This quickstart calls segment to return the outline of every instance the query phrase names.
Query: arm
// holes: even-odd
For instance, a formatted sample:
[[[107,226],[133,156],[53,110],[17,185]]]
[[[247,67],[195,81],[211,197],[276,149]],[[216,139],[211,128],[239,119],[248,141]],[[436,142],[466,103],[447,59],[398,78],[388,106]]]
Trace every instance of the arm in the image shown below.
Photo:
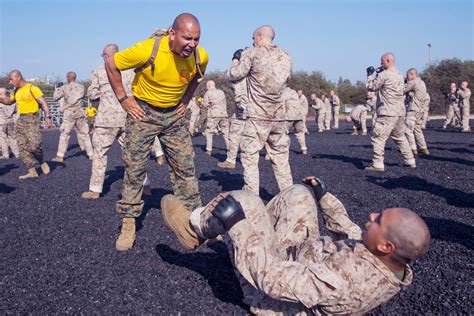
[[[189,102],[193,96],[196,90],[199,83],[198,80],[199,79],[197,75],[191,80],[191,81],[188,85],[184,94],[180,101],[178,109],[178,113],[181,115],[185,115],[186,107],[186,106]]]
[[[44,111],[46,124],[47,128],[49,128],[53,127],[53,123],[49,112],[49,108],[45,99],[43,96],[39,96],[41,97],[37,98],[37,101],[41,107],[43,111]]]
[[[376,91],[380,90],[383,85],[385,80],[383,74],[385,73],[383,72],[376,77],[369,76],[367,80],[367,84],[366,84],[368,91]]]
[[[409,82],[405,84],[405,86],[404,93],[408,93],[409,92],[414,91],[415,86],[415,82],[413,81],[409,81]]]
[[[232,64],[228,72],[228,77],[231,82],[235,82],[244,78],[247,76],[251,68],[252,61],[249,55],[250,50],[246,50],[242,53],[240,61],[236,59],[232,59]]]
[[[5,105],[11,105],[15,103],[15,100],[13,96],[9,97],[8,96],[6,97],[1,97],[0,99],[0,103],[4,104]]]
[[[56,87],[53,94],[53,98],[57,101],[62,98],[64,97],[64,93],[63,89],[64,85],[60,87]]]

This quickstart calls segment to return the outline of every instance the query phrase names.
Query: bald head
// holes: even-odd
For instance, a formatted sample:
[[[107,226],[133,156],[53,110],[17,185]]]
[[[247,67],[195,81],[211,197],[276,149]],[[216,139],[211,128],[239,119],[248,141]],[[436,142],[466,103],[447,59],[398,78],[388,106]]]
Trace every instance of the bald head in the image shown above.
[[[253,35],[254,45],[255,46],[260,46],[271,45],[275,37],[275,33],[273,27],[269,25],[265,25],[256,29]]]
[[[395,56],[393,53],[389,52],[388,52],[381,56],[381,64],[384,68],[385,69],[395,66]]]
[[[193,15],[189,13],[182,13],[176,17],[172,25],[172,29],[176,31],[179,30],[184,30],[187,28],[192,27],[196,27],[196,26],[200,28],[200,24],[197,18]]]
[[[406,264],[423,256],[427,251],[431,240],[431,236],[428,227],[422,218],[414,212],[405,208],[391,208],[383,211],[383,221],[385,228],[385,238],[390,241],[395,245],[395,250],[392,257],[398,262],[402,264]]]
[[[180,56],[184,58],[188,58],[192,54],[199,44],[201,32],[200,24],[197,18],[193,15],[189,13],[182,13],[176,17],[170,30],[169,31],[169,36],[168,43],[171,51],[176,55]]]
[[[17,71],[16,69],[9,72],[8,77],[9,83],[15,87],[20,87],[24,84],[25,84],[22,73],[18,70]]]
[[[215,82],[213,80],[209,80],[208,82],[207,80],[206,86],[207,90],[210,90],[215,89]]]
[[[409,80],[413,80],[417,78],[417,70],[414,68],[410,68],[407,72],[407,79]]]
[[[0,98],[2,98],[7,97],[7,92],[6,88],[1,87],[0,90]]]
[[[17,77],[18,78],[23,79],[22,73],[18,70],[15,69],[15,70],[10,71],[8,76],[10,77],[11,76]]]
[[[105,46],[102,53],[102,57],[106,58],[107,57],[112,57],[115,53],[119,51],[119,49],[118,45],[114,43],[110,43]]]
[[[67,80],[70,84],[70,82],[75,82],[77,76],[75,72],[69,71],[71,72],[68,72],[66,76]]]

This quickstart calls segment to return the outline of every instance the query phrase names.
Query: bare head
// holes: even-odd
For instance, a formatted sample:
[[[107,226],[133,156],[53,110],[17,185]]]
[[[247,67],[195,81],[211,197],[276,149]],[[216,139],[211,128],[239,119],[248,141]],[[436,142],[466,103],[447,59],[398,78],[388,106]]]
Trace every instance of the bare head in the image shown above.
[[[6,88],[0,87],[0,98],[8,97],[7,96],[7,92]]]
[[[206,86],[207,90],[210,90],[215,89],[215,82],[213,80],[209,80],[208,82],[207,80]]]
[[[463,81],[461,84],[461,88],[464,90],[468,88],[469,84],[468,85],[468,81]]]
[[[22,74],[20,71],[15,69],[9,72],[8,77],[9,83],[15,87],[20,87],[22,81],[23,82],[24,80]]]
[[[454,82],[453,81],[450,85],[450,89],[452,90],[456,90],[457,88],[457,84]]]
[[[303,91],[302,90],[298,90],[298,92],[297,90],[298,96],[302,96],[303,95]]]
[[[389,52],[382,55],[381,60],[381,64],[385,70],[391,67],[395,66],[395,56],[393,53]]]
[[[169,32],[169,46],[171,51],[176,55],[180,56],[184,58],[188,58],[193,52],[199,43],[201,30],[199,21],[195,16],[189,13],[182,13],[176,17],[171,28]]]
[[[119,51],[119,48],[117,44],[113,43],[109,44],[107,44],[104,48],[101,56],[106,60],[108,58],[113,57],[113,55]]]
[[[314,93],[310,95],[311,100],[316,100],[316,93],[315,95]]]
[[[410,68],[407,72],[406,74],[407,78],[407,79],[411,81],[416,79],[417,77],[417,70],[414,68]]]
[[[401,267],[423,256],[427,251],[431,240],[431,236],[428,227],[422,218],[414,212],[405,208],[392,208],[386,209],[379,213],[371,213],[369,217],[370,221],[366,224],[362,234],[363,243],[371,253],[378,257],[384,262],[389,262],[393,265]]]
[[[374,98],[375,96],[375,92],[371,91],[368,91],[367,94],[367,98],[370,99]]]
[[[67,73],[66,78],[68,82],[68,83],[75,82],[77,76],[75,72],[73,72],[71,71]]]
[[[253,34],[253,47],[272,45],[273,40],[275,37],[275,33],[273,27],[269,25],[264,25],[255,30]]]
[[[335,95],[335,91],[333,90],[331,90],[330,93],[331,96],[334,96]]]

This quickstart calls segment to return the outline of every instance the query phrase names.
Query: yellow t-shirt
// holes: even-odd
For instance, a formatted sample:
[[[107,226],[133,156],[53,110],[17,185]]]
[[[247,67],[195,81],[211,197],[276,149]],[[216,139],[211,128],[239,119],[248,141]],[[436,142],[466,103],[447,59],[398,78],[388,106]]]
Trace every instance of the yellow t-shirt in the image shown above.
[[[43,94],[42,91],[37,87],[31,84],[32,83],[27,83],[26,85],[18,89],[15,93],[10,95],[11,101],[16,101],[18,108],[18,113],[21,114],[35,113],[39,111],[39,103],[35,100],[44,95]]]
[[[196,67],[194,53],[187,58],[180,57],[174,54],[170,51],[168,40],[170,36],[163,36],[161,40],[160,45],[154,64],[155,64],[154,75],[151,74],[151,65],[136,75],[133,82],[132,89],[134,96],[154,106],[165,108],[176,106],[181,99],[186,89],[189,82],[193,79],[197,72]],[[151,38],[140,42],[114,55],[114,60],[117,67],[120,71],[133,68],[137,68],[147,62],[152,52],[154,41],[155,39]],[[201,71],[204,72],[208,62],[208,56],[205,50],[198,46],[201,65]]]

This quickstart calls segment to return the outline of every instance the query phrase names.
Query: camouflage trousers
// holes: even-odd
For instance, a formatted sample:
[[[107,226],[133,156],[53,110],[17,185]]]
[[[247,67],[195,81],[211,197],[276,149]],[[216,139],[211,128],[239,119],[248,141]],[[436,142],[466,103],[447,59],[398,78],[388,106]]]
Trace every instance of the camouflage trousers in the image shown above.
[[[223,136],[227,150],[229,147],[228,141],[229,133],[229,118],[207,118],[206,128],[204,132],[206,139],[206,151],[212,151],[213,135],[217,135],[219,134]]]
[[[186,207],[193,209],[200,206],[201,202],[193,157],[193,148],[186,118],[178,114],[177,109],[156,109],[141,100],[137,100],[145,112],[146,117],[141,120],[136,120],[127,115],[125,142],[122,156],[126,167],[123,184],[122,197],[116,204],[116,212],[125,217],[137,217],[141,214],[144,203],[142,199],[143,185],[146,174],[146,169],[151,147],[156,136],[159,138],[168,167],[169,174],[173,189],[175,195],[182,200]]]
[[[334,128],[339,128],[339,116],[340,106],[332,106],[332,115],[334,122]]]
[[[462,108],[462,125],[463,131],[470,131],[471,129],[469,124],[470,114],[470,104],[466,105],[468,106],[464,105]]]
[[[19,151],[17,143],[15,127],[15,123],[12,121],[5,124],[0,124],[0,146],[3,158],[9,158],[9,147],[17,159],[19,156]]]
[[[60,135],[57,154],[58,157],[64,157],[67,150],[71,132],[73,128],[75,129],[80,147],[85,149],[88,156],[92,157],[93,153],[92,146],[89,134],[89,127],[85,117],[78,118],[72,119],[67,119],[62,122],[60,129]]]
[[[307,121],[307,116],[305,115],[303,119],[304,132],[305,134],[309,133],[307,128],[306,119]]]
[[[190,133],[194,133],[198,128],[197,124],[199,120],[199,113],[197,114],[193,114],[192,112],[190,117],[189,124],[189,131]]]
[[[332,117],[332,107],[330,106],[329,105],[326,109],[325,119],[324,122],[325,128],[326,130],[330,130],[330,124]]]
[[[459,107],[456,103],[455,105],[449,105],[446,114],[446,118],[445,122],[443,126],[445,128],[449,125],[456,127],[460,126],[462,121],[461,114]]]
[[[424,112],[408,111],[405,121],[406,127],[405,134],[412,150],[412,151],[416,151],[418,146],[418,149],[427,149],[427,146],[423,132],[422,126],[423,122],[423,118]]]
[[[328,125],[327,124],[325,128],[326,116],[328,115],[324,112],[320,112],[320,110],[318,110],[317,119],[318,128],[319,132],[321,132],[325,130]]]
[[[377,116],[373,130],[371,139],[374,153],[373,158],[373,166],[380,169],[384,169],[384,151],[386,142],[390,136],[395,142],[404,158],[405,164],[411,165],[415,164],[414,156],[407,139],[405,135],[406,126],[405,123],[405,117],[393,116],[395,117],[387,116]]]
[[[16,124],[17,143],[19,148],[19,155],[21,159],[28,169],[35,167],[35,160],[39,163],[43,163],[43,152],[41,144],[41,138],[39,114],[37,111],[36,113],[22,114],[19,117]]]
[[[245,119],[231,118],[230,121],[230,127],[229,132],[227,157],[226,161],[231,162],[229,163],[235,164],[242,137],[242,133],[243,133],[246,121]]]
[[[361,129],[363,133],[366,133],[367,131],[367,112],[365,111],[361,111],[359,116],[354,116],[351,114],[350,116],[353,121],[354,127],[354,129],[359,130]]]
[[[294,133],[297,140],[300,146],[300,150],[307,150],[307,148],[305,140],[305,133],[306,129],[303,120],[299,120],[297,121],[289,121],[288,124],[288,129],[294,128]]]
[[[267,153],[272,163],[273,171],[279,187],[280,191],[293,184],[292,176],[289,161],[289,153],[290,139],[288,135],[288,130],[285,122],[277,121],[266,121],[254,119],[247,119],[242,136],[241,147],[241,160],[244,170],[244,185],[243,190],[249,190],[259,194],[259,169],[258,164],[260,156],[259,152],[267,143]]]
[[[424,109],[422,113],[423,113],[422,120],[422,129],[425,129],[427,124],[429,120],[429,109]]]
[[[304,264],[318,262],[323,256],[322,252],[323,248],[319,242],[320,234],[318,222],[318,211],[322,212],[325,225],[331,233],[345,239],[361,239],[361,229],[349,219],[346,209],[338,199],[328,192],[321,200],[319,211],[310,191],[304,185],[292,185],[279,193],[265,206],[262,200],[252,192],[244,191],[231,191],[232,196],[241,204],[247,218],[235,225],[223,238],[228,248],[234,269],[244,294],[244,302],[249,305],[252,313],[259,315],[283,313],[284,314],[313,314],[300,303],[292,303],[287,301],[298,301],[287,287],[271,286],[278,284],[293,284],[299,276],[292,273],[287,273],[286,264],[290,266],[292,261],[297,261]],[[197,231],[209,229],[213,231],[219,231],[220,222],[209,220],[212,203],[205,207],[195,211],[199,217],[199,222],[191,215],[191,224],[195,227],[199,226]],[[281,271],[274,271],[278,276],[278,280],[267,280],[263,277],[268,273],[264,266],[280,267]],[[302,257],[297,251],[303,247],[312,248],[311,257]],[[313,288],[305,284],[309,291]],[[312,296],[316,293],[309,293],[308,297]]]

